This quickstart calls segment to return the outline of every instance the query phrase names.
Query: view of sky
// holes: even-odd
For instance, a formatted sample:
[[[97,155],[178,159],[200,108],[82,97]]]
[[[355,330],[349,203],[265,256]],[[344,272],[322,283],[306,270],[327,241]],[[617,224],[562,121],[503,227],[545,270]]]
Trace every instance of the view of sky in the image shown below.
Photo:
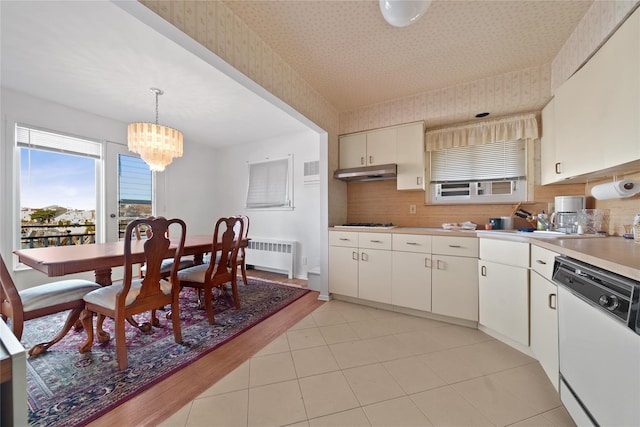
[[[21,148],[20,159],[20,189],[21,207],[31,208],[35,209],[55,205],[82,210],[96,210],[96,160],[92,158],[34,149]],[[148,167],[141,159],[130,156],[120,156],[120,163],[120,198],[126,200],[151,200],[151,173]]]

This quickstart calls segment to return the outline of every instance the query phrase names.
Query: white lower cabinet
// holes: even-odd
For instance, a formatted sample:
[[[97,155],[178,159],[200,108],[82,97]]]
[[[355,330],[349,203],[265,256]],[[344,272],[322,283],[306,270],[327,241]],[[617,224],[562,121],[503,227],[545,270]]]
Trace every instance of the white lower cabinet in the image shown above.
[[[529,346],[529,243],[482,238],[480,242],[480,259],[478,267],[479,285],[479,324],[525,346]]]
[[[557,286],[551,281],[554,259],[559,254],[536,246],[531,246],[531,266],[532,270],[530,279],[531,289],[530,295],[531,303],[531,313],[530,317],[531,327],[531,337],[530,341],[531,349],[554,386],[558,391],[559,383],[558,325],[557,314]]]
[[[330,292],[351,297],[358,297],[358,277],[359,253],[357,247],[348,247],[330,246],[329,251],[329,276]]]
[[[393,238],[391,294],[393,305],[425,311],[431,311],[431,277],[432,273],[431,248],[431,236],[419,235],[394,234]]]
[[[505,336],[525,346],[529,346],[529,298],[528,279],[529,273],[527,269],[488,261],[479,260],[479,323],[484,326]]]
[[[474,237],[457,237],[433,236],[432,245],[432,312],[438,314],[474,321],[478,321],[478,276],[477,272],[478,258],[478,239]]]
[[[387,250],[369,249],[360,248],[360,259],[358,271],[358,297],[366,300],[390,304],[391,302],[391,251]]]

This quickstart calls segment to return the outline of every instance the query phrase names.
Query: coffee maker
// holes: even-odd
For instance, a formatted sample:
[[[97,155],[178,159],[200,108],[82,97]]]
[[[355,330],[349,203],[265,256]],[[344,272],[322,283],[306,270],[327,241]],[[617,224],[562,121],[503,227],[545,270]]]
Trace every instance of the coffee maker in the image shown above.
[[[577,234],[578,213],[585,208],[585,196],[555,196],[555,211],[551,217],[551,222],[554,230],[568,234]]]

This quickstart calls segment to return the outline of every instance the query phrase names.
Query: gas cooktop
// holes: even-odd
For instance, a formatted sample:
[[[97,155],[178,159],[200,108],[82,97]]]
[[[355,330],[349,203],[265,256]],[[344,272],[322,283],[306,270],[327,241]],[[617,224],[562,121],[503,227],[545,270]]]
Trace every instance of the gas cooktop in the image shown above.
[[[387,229],[395,228],[396,226],[391,223],[384,223],[386,224],[380,223],[347,223],[345,224],[333,226],[336,228],[360,228],[364,227],[368,228]]]

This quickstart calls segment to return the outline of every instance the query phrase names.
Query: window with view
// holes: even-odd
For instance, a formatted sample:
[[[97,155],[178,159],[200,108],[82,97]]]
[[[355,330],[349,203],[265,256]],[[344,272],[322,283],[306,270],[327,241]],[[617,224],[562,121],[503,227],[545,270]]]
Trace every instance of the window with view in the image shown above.
[[[247,196],[246,207],[250,209],[293,209],[292,184],[292,156],[285,158],[249,163],[249,180]]]
[[[153,210],[152,203],[152,174],[147,164],[140,158],[128,155],[118,154],[118,222],[119,238],[123,237],[127,224],[132,220],[139,217],[147,217],[151,215]]]
[[[16,143],[20,162],[19,187],[20,247],[25,248],[96,243],[96,212],[98,188],[98,164],[101,160],[102,147],[99,142],[24,126],[16,126]]]

